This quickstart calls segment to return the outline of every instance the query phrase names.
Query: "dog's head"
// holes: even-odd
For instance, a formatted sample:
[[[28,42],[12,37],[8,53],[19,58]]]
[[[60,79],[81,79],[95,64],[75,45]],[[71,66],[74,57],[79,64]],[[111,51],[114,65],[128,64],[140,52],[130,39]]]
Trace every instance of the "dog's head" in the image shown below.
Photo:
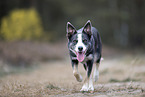
[[[67,24],[67,30],[66,28],[67,32],[67,36],[69,43],[68,41],[68,46],[69,50],[75,54],[77,58],[78,61],[81,62],[83,61],[86,55],[87,50],[90,48],[91,42],[90,40],[92,35],[91,28],[91,26],[92,28],[91,23],[89,19],[86,24],[85,23],[84,27],[79,30],[75,30],[77,29],[69,22]]]

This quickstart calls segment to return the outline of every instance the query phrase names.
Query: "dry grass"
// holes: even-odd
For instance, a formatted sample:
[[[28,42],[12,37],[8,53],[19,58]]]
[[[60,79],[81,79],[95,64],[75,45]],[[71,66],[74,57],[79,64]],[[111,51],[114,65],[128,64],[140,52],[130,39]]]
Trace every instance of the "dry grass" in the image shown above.
[[[63,43],[56,43],[58,44],[54,43],[52,44],[48,43],[32,42],[0,42],[0,60],[1,60],[6,64],[10,65],[17,66],[25,67],[33,64],[34,63],[42,61],[57,60],[59,59],[60,60],[64,59],[64,56],[63,58],[62,53],[66,52],[66,45],[63,41]],[[62,49],[59,49],[60,48]]]
[[[60,61],[41,63],[44,65],[37,67],[39,68],[34,69],[30,72],[25,72],[18,74],[17,73],[1,77],[0,82],[0,96],[2,97],[6,96],[15,97],[21,97],[19,96],[26,97],[56,97],[88,97],[92,96],[99,97],[110,97],[115,96],[120,97],[124,96],[125,97],[144,97],[145,95],[145,74],[144,76],[145,70],[144,72],[145,65],[135,65],[136,63],[135,61],[132,65],[132,60],[134,60],[135,59],[129,60],[132,58],[130,58],[126,61],[128,57],[124,58],[115,58],[111,60],[106,58],[102,63],[100,66],[100,78],[98,82],[94,83],[95,89],[94,93],[86,92],[80,92],[81,87],[83,83],[80,83],[76,81],[72,73],[72,69],[68,58],[64,61]],[[85,76],[85,73],[82,65],[80,63],[79,68],[79,70],[83,77]],[[116,80],[112,82],[112,79]]]

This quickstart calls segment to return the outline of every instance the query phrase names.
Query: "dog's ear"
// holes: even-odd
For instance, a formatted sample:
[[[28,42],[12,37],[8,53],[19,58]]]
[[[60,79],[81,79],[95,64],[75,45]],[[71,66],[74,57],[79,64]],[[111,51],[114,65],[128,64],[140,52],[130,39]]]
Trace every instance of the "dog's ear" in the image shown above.
[[[66,28],[67,34],[65,35],[69,38],[68,39],[74,34],[77,33],[75,27],[69,22],[67,22],[67,27]]]
[[[89,36],[90,38],[92,34],[91,29],[92,27],[91,22],[92,21],[88,20],[84,27],[83,32],[87,33]]]

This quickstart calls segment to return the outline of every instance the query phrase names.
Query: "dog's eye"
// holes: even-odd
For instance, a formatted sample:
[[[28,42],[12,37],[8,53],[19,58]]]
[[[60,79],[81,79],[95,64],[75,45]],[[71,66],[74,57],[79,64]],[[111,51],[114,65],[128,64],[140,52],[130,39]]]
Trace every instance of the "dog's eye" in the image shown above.
[[[87,40],[85,39],[82,41],[86,44],[87,44]]]
[[[79,40],[73,40],[73,42],[75,45],[78,41]]]

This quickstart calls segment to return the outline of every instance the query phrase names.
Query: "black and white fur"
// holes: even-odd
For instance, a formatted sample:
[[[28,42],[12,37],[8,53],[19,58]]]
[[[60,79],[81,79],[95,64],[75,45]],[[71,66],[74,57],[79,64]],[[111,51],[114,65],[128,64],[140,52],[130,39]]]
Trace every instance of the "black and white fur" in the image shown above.
[[[68,46],[69,51],[72,65],[73,71],[74,76],[75,76],[77,81],[82,82],[82,77],[78,71],[78,64],[79,62],[83,64],[85,69],[87,72],[87,73],[86,77],[84,81],[84,85],[83,85],[81,90],[79,91],[94,91],[93,83],[92,79],[94,79],[95,83],[97,81],[99,77],[99,73],[98,69],[100,62],[101,58],[101,54],[102,48],[101,39],[99,34],[96,28],[94,27],[92,27],[91,22],[89,19],[86,24],[81,29],[77,30],[76,29],[69,21],[67,24],[67,29]],[[94,61],[96,62],[93,78],[92,78],[91,74],[93,66]]]

